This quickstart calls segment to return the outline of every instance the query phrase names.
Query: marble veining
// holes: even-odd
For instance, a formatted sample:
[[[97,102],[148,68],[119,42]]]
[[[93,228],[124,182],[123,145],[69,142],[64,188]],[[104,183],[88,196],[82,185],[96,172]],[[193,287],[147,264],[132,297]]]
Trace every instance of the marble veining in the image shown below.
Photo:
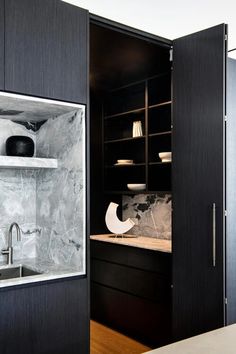
[[[85,245],[84,238],[84,173],[83,169],[84,163],[84,134],[83,113],[81,110],[68,113],[56,118],[49,119],[37,132],[37,153],[43,157],[53,157],[58,159],[58,168],[50,171],[39,170],[37,173],[36,200],[37,210],[36,215],[37,225],[40,225],[41,231],[37,244],[37,253],[38,257],[53,261],[58,264],[76,266],[79,270],[83,269]]]
[[[55,272],[61,276],[63,272],[75,272],[81,274],[85,272],[85,219],[84,215],[85,197],[85,171],[84,164],[85,156],[84,152],[85,138],[84,122],[85,118],[83,108],[73,108],[63,107],[58,110],[62,114],[60,116],[54,115],[41,124],[39,119],[36,129],[34,122],[18,122],[0,118],[0,155],[5,155],[5,140],[12,135],[25,135],[31,137],[35,143],[35,157],[40,157],[42,162],[46,158],[53,158],[58,159],[58,168],[49,170],[45,164],[45,169],[12,169],[0,168],[0,250],[7,247],[7,239],[9,227],[13,221],[18,223],[21,229],[22,241],[18,242],[13,234],[14,261],[19,262],[26,258],[31,262],[36,259],[45,265],[45,271],[50,263],[50,269],[61,269],[61,273],[56,271],[51,274],[54,278]],[[0,262],[6,262],[6,258],[0,254]]]
[[[27,122],[40,122],[48,120],[48,119],[58,117],[66,113],[70,112],[74,109],[80,109],[83,107],[80,105],[75,105],[64,102],[50,100],[21,95],[13,94],[8,93],[0,91],[0,118],[7,120],[11,120]]]
[[[29,169],[42,168],[47,168],[45,169],[52,168],[57,168],[58,164],[58,163],[57,159],[47,158],[40,158],[28,157],[8,156],[0,156],[0,168],[4,167],[5,168],[11,168],[15,169],[16,167],[19,168]]]
[[[22,242],[16,242],[15,236],[13,233],[14,255],[14,259],[20,259],[23,254],[27,253],[31,257],[35,257],[35,250],[36,232],[32,231],[36,229],[36,185],[35,172],[26,170],[12,170],[0,169],[0,246],[0,250],[7,247],[7,240],[9,227],[12,222],[16,222],[20,225],[22,232]],[[0,254],[0,260],[6,260],[5,256]],[[30,232],[27,233],[28,229]]]
[[[164,239],[171,240],[171,224],[172,206],[171,195],[167,194],[163,196],[164,195],[150,194],[151,195],[143,194],[139,194],[137,195],[124,195],[122,199],[122,216],[123,220],[130,218],[135,222],[135,226],[129,231],[130,234],[137,235],[152,237],[160,239]]]

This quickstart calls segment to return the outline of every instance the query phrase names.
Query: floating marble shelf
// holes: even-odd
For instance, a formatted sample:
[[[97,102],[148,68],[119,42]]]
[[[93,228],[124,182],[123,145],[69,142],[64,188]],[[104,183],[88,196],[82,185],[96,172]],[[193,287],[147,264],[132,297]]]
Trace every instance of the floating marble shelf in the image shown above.
[[[49,158],[26,157],[6,156],[0,156],[0,168],[7,168],[28,169],[54,169],[58,167],[58,161],[57,159]]]

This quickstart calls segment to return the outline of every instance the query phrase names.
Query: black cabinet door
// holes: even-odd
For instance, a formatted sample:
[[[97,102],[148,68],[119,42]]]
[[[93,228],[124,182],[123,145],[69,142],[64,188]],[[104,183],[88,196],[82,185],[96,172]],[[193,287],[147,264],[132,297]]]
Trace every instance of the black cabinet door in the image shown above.
[[[173,47],[173,170],[173,323],[174,339],[186,338],[224,325],[224,188],[224,165],[225,143],[224,139],[225,129],[224,125],[225,103],[225,58],[226,44],[225,37],[226,25],[221,25],[175,40]],[[214,237],[215,239],[215,266],[214,263]],[[215,214],[215,236],[214,233],[214,212]]]
[[[87,11],[58,0],[6,0],[5,6],[5,90],[44,97],[81,103],[86,103],[87,89],[87,31],[88,15]]]
[[[0,0],[0,90],[3,90],[4,88],[4,0]]]
[[[85,354],[89,353],[89,329],[88,306],[88,289],[87,278],[81,279],[68,279],[49,283],[33,284],[29,284],[26,286],[17,286],[7,289],[1,289],[0,294],[0,354]]]

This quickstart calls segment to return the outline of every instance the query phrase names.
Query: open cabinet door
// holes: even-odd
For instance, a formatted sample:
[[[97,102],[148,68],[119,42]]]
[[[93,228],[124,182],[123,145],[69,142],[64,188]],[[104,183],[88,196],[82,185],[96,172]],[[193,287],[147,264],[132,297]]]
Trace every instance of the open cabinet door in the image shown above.
[[[185,338],[220,327],[224,325],[224,274],[225,224],[224,219],[225,201],[225,111],[226,33],[227,26],[223,24],[173,41],[173,210],[173,332],[174,340]]]

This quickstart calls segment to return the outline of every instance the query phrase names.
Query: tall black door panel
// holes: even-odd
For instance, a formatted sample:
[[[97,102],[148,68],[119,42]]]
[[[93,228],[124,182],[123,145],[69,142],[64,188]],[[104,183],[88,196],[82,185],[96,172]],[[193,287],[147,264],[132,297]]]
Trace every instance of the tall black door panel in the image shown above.
[[[88,15],[87,11],[58,0],[49,0],[45,1],[39,0],[7,0],[5,3],[5,45],[6,51],[5,72],[5,90],[10,91],[50,98],[82,103],[86,103],[87,87],[87,27]]]
[[[224,322],[224,161],[225,147],[224,134],[225,94],[225,34],[226,28],[224,24],[175,40],[173,47],[173,210],[173,323],[174,339],[180,339],[195,335],[222,326]]]

